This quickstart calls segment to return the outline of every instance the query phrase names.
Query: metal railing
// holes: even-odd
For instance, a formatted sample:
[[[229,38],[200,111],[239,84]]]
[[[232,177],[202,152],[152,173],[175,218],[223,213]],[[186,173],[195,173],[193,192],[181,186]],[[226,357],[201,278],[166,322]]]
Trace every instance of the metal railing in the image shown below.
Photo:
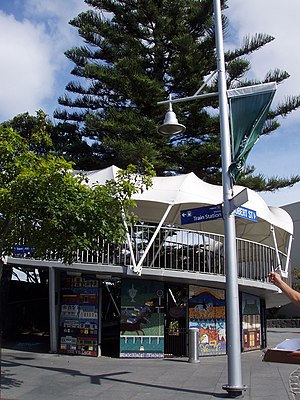
[[[182,229],[171,226],[166,226],[161,228],[152,245],[146,255],[142,265],[143,268],[152,268],[210,274],[225,275],[224,256],[224,236],[201,231]],[[275,249],[258,243],[237,238],[237,265],[239,277],[263,282],[267,281],[268,273],[278,265]],[[128,244],[110,244],[103,241],[99,251],[91,251],[87,250],[77,251],[76,257],[77,263],[89,263],[107,265],[131,265],[132,263]],[[157,227],[148,225],[136,225],[131,228],[130,236],[135,257],[137,262],[143,255],[152,236]],[[56,253],[49,253],[48,259],[56,261],[59,257]],[[279,256],[282,266],[286,261],[286,255],[280,252]]]

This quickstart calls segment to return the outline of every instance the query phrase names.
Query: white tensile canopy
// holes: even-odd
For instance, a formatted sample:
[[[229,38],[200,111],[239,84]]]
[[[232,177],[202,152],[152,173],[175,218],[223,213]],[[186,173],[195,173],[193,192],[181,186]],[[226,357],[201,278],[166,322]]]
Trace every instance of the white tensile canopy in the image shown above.
[[[154,177],[152,180],[152,187],[142,193],[133,195],[133,198],[136,202],[138,207],[133,210],[141,221],[146,222],[170,224],[177,226],[181,226],[181,211],[207,206],[223,204],[223,191],[222,186],[214,185],[204,182],[193,173],[184,174],[184,175],[160,177]],[[264,200],[253,190],[247,189],[248,201],[242,206],[257,212],[258,222],[254,222],[243,218],[236,217],[236,237],[264,244],[271,247],[278,247],[278,250],[286,253],[290,237],[293,233],[293,222],[290,216],[285,210],[275,207],[268,207]],[[118,167],[112,166],[102,170],[92,171],[85,173],[89,180],[89,185],[103,184],[109,179],[115,179],[118,173]],[[204,222],[200,222],[184,225],[186,228],[220,234],[224,234],[223,219]],[[241,186],[234,186],[233,191],[234,196],[246,189]]]
[[[101,170],[85,171],[75,171],[75,173],[79,173],[80,172],[84,174],[88,179],[88,183],[90,187],[91,186],[99,184],[105,184],[105,182],[109,180],[116,179],[119,171],[120,169],[114,165]]]

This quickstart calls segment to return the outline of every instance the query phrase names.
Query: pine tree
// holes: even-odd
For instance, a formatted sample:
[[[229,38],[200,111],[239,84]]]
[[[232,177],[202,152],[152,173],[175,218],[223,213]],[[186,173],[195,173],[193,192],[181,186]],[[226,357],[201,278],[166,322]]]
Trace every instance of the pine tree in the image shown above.
[[[56,128],[56,141],[67,155],[75,161],[79,169],[95,169],[114,164],[122,168],[133,162],[137,163],[146,156],[154,164],[157,174],[194,172],[201,178],[211,183],[221,183],[220,136],[217,110],[218,102],[216,97],[176,105],[176,113],[180,122],[188,127],[184,134],[163,138],[155,129],[163,120],[166,108],[156,104],[171,94],[173,98],[193,95],[211,72],[216,70],[215,37],[213,15],[213,2],[209,0],[84,0],[92,9],[80,14],[69,23],[77,29],[85,44],[67,51],[66,55],[75,65],[72,72],[76,79],[67,85],[65,95],[59,98],[60,109],[56,110],[55,117],[61,121]],[[275,81],[281,82],[288,78],[288,72],[276,70],[269,71],[261,82],[246,80],[245,75],[250,68],[250,63],[245,57],[275,39],[268,34],[257,34],[252,37],[246,37],[240,48],[225,54],[228,88]],[[254,167],[249,166],[239,182],[257,190],[272,190],[294,184],[300,180],[300,176],[283,179],[276,177],[268,178],[254,174]],[[300,104],[300,96],[291,98],[271,112],[263,133],[269,134],[279,127],[277,119],[298,108]],[[203,93],[217,92],[217,82],[215,76],[204,89]],[[228,26],[228,20],[223,16],[224,35]],[[224,0],[222,6],[227,7]]]

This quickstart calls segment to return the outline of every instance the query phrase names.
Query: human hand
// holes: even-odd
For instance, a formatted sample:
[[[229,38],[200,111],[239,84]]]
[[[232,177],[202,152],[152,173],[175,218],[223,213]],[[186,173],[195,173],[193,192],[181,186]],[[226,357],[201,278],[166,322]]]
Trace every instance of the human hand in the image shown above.
[[[281,275],[276,272],[270,272],[269,275],[269,281],[275,285],[279,287],[282,282],[282,280]]]

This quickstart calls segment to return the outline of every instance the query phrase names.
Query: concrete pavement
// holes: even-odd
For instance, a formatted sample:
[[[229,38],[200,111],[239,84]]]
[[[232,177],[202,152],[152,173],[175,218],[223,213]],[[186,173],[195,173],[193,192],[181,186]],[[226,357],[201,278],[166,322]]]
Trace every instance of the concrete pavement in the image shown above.
[[[26,344],[20,343],[11,348],[3,348],[1,360],[1,400],[154,400],[165,400],[224,399],[228,398],[227,393],[222,389],[222,385],[227,384],[227,356],[202,357],[197,364],[189,363],[187,358],[159,359],[116,359],[104,357],[94,358],[43,353],[38,351],[38,347],[33,344],[26,348]],[[296,364],[271,363],[262,361],[263,351],[255,351],[242,354],[242,366],[243,384],[249,387],[242,398],[249,400],[298,400],[300,370]],[[300,338],[300,329],[285,328],[279,329],[273,328],[268,331],[268,347],[272,347],[286,338]]]

